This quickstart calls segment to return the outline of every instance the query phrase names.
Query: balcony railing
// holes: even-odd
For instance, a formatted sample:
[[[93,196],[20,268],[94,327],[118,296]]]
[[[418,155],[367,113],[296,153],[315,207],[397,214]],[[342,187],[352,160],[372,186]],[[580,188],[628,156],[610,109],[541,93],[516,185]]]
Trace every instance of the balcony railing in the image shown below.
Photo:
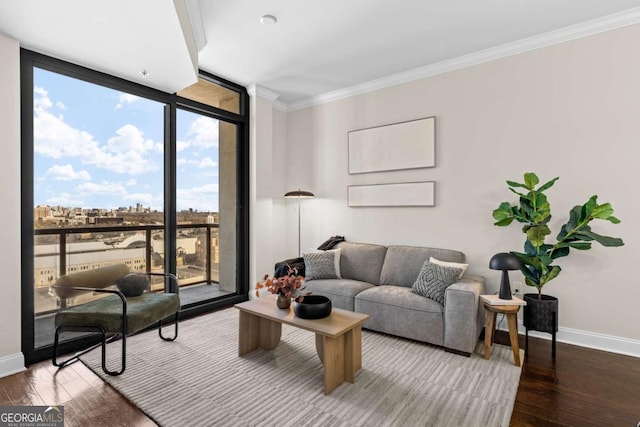
[[[55,311],[56,307],[49,297],[49,286],[62,275],[118,263],[125,263],[134,271],[159,272],[164,271],[164,225],[141,225],[119,226],[98,226],[71,228],[51,228],[35,229],[34,285],[36,289],[36,314],[43,314]],[[181,287],[203,283],[219,283],[219,265],[218,224],[179,224],[177,228],[177,259],[179,283]]]

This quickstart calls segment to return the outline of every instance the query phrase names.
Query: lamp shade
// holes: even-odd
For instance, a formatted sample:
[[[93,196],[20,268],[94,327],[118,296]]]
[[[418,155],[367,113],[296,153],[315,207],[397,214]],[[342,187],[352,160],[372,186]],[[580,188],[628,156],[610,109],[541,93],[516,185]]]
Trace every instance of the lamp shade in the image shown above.
[[[520,270],[521,266],[519,259],[514,255],[510,253],[498,253],[492,257],[490,261],[489,268],[495,270]]]
[[[284,196],[286,198],[312,198],[316,196],[311,192],[298,189],[298,190],[291,191],[287,192]]]

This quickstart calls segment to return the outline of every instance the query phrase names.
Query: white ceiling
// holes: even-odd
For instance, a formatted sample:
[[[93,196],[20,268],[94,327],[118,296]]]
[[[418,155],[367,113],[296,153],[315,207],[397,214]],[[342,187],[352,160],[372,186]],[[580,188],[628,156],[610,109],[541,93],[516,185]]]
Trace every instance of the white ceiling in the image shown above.
[[[20,41],[23,47],[171,93],[197,82],[197,70],[194,66],[183,32],[184,21],[181,22],[173,0],[118,0],[98,1],[76,0],[0,0],[0,33]],[[145,79],[139,72],[144,69],[149,73]]]
[[[450,59],[631,9],[640,6],[640,0],[396,0],[325,0],[321,1],[281,0],[197,0],[199,4],[208,45],[199,54],[200,68],[243,85],[257,84],[281,94],[279,100],[291,103]],[[189,53],[176,11],[185,0],[112,0],[103,2],[80,0],[1,0],[0,5],[0,32],[20,40],[23,46],[169,92],[178,90],[194,79],[193,67],[189,60]],[[275,15],[279,21],[274,27],[260,24],[260,17],[265,14]],[[143,79],[138,73],[143,68],[150,70],[149,78]]]

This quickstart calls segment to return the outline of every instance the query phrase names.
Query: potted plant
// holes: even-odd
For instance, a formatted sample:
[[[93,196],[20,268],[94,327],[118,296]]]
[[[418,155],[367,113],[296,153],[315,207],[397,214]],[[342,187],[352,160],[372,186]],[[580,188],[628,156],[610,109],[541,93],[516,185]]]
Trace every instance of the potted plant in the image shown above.
[[[524,173],[524,183],[507,181],[510,191],[519,196],[518,204],[512,205],[508,202],[501,203],[499,207],[493,211],[496,226],[509,226],[514,220],[523,224],[522,231],[526,236],[523,252],[511,252],[521,261],[521,270],[524,276],[526,285],[537,288],[537,294],[525,294],[524,298],[527,302],[524,314],[524,323],[526,328],[555,334],[557,330],[557,298],[542,294],[543,287],[558,276],[562,270],[560,266],[553,264],[560,258],[568,256],[572,250],[590,250],[594,241],[604,246],[624,246],[623,239],[600,235],[592,231],[590,224],[593,220],[605,220],[617,225],[621,221],[612,215],[614,211],[610,203],[598,204],[596,195],[592,196],[585,204],[575,206],[570,210],[568,221],[562,226],[553,243],[546,242],[546,238],[552,233],[548,225],[551,219],[551,208],[545,192],[560,178],[557,177],[539,186],[539,177],[534,173]]]

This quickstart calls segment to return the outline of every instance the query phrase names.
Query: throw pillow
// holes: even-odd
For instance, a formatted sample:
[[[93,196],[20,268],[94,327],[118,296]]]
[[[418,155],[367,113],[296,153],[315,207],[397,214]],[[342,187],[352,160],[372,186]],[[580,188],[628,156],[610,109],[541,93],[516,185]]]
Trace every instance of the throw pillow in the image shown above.
[[[119,290],[127,297],[134,297],[142,295],[144,291],[150,288],[150,284],[148,276],[142,274],[130,273],[120,278],[116,281],[116,285]]]
[[[414,293],[431,299],[443,305],[445,302],[445,292],[448,287],[457,281],[461,273],[461,268],[442,266],[429,261],[425,261],[416,280],[411,289]]]
[[[305,280],[332,279],[337,279],[341,278],[340,269],[340,249],[335,250],[312,252],[304,254],[303,255],[305,267]]]
[[[460,274],[459,278],[461,278],[466,270],[468,268],[469,264],[443,261],[430,257],[429,262],[439,265],[447,267],[450,267],[461,268],[462,270]]]

